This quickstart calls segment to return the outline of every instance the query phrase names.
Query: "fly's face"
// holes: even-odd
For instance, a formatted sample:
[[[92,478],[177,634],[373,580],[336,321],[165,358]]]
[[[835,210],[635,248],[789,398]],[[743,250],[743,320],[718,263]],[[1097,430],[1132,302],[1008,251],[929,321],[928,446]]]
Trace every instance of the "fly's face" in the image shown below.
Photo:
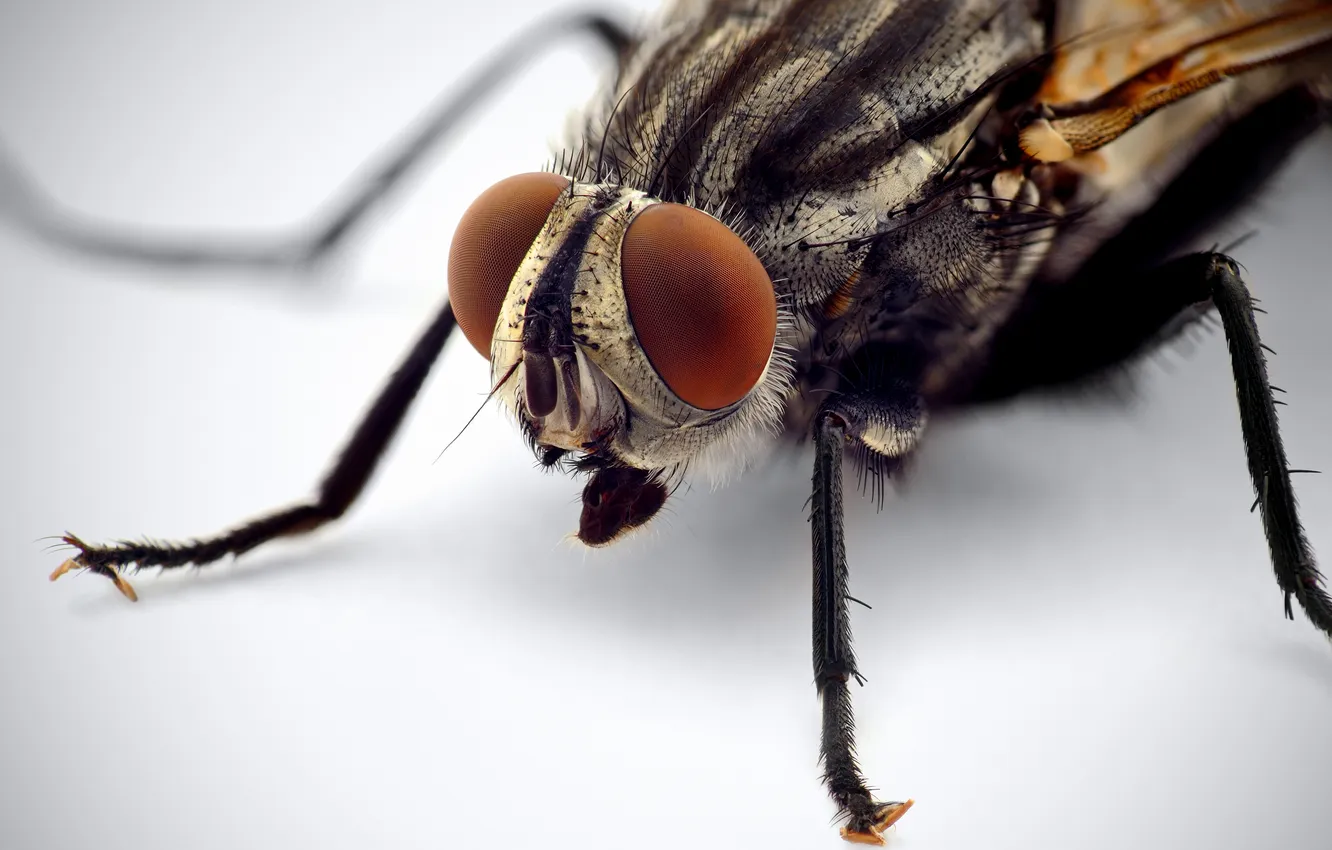
[[[790,380],[778,329],[786,327],[765,265],[741,236],[716,217],[690,206],[662,202],[634,189],[574,182],[552,173],[528,173],[505,179],[484,192],[465,213],[449,251],[449,292],[460,327],[473,346],[491,361],[492,385],[549,467],[571,452],[574,468],[596,472],[585,490],[580,540],[600,545],[649,520],[665,501],[668,480],[695,463],[716,472],[741,464],[777,425]]]

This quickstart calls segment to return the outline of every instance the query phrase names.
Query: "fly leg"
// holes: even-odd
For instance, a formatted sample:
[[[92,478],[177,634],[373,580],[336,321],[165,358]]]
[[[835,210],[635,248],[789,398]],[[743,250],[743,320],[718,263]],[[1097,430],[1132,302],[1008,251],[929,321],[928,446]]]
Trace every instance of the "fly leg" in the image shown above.
[[[277,537],[304,534],[342,516],[360,494],[457,323],[450,305],[445,305],[411,348],[352,433],[333,466],[322,481],[315,499],[258,517],[231,530],[215,536],[181,542],[123,541],[104,546],[91,546],[69,533],[62,540],[79,551],[54,571],[52,581],[70,571],[85,569],[110,578],[121,592],[132,601],[138,598],[121,574],[146,567],[172,568],[212,563],[228,555],[239,555]]]
[[[97,258],[176,268],[240,268],[267,272],[309,268],[329,256],[366,217],[368,212],[401,183],[406,174],[478,104],[532,55],[557,42],[560,36],[587,33],[602,41],[622,64],[635,42],[617,23],[602,15],[584,13],[543,21],[517,36],[452,93],[439,100],[347,181],[340,198],[327,214],[283,236],[231,240],[182,239],[138,233],[99,222],[81,220],[32,183],[0,147],[0,216],[6,216],[29,234],[53,246]]]
[[[944,394],[929,397],[931,407],[968,404],[1007,397],[1036,388],[1069,385],[1092,380],[1165,342],[1176,331],[1215,307],[1223,324],[1230,351],[1245,449],[1277,580],[1285,596],[1285,614],[1291,615],[1291,596],[1297,599],[1315,626],[1332,636],[1332,601],[1325,592],[1299,518],[1250,296],[1233,260],[1210,252],[1166,260],[1253,194],[1302,139],[1326,123],[1330,110],[1325,91],[1301,84],[1251,111],[1211,144],[1167,187],[1156,203],[1100,248],[1072,279],[1034,285],[1009,321],[997,331],[983,367]]]
[[[1210,299],[1219,313],[1228,343],[1248,464],[1277,580],[1283,593],[1286,618],[1293,619],[1291,597],[1296,598],[1312,623],[1332,638],[1332,600],[1326,592],[1311,549],[1299,519],[1289,466],[1279,430],[1275,398],[1268,379],[1264,354],[1254,315],[1253,300],[1234,260],[1215,252],[1186,256],[1167,265],[1177,277],[1179,294],[1196,302]]]
[[[903,385],[885,393],[840,395],[825,405],[815,417],[815,462],[811,516],[813,559],[813,662],[816,684],[822,703],[821,759],[824,766],[824,781],[845,823],[840,832],[843,838],[856,843],[883,844],[881,833],[906,813],[913,802],[880,802],[875,800],[861,773],[855,756],[854,721],[849,686],[851,679],[864,683],[856,667],[850,628],[848,574],[843,527],[842,459],[846,449],[872,452],[869,463],[896,463],[912,448],[924,424],[924,414],[914,393]]]
[[[1283,592],[1285,614],[1292,617],[1291,597],[1298,601],[1312,623],[1332,638],[1332,598],[1328,597],[1298,515],[1291,474],[1279,430],[1276,404],[1254,315],[1253,301],[1233,259],[1218,253],[1206,252],[1176,258],[1144,274],[1123,269],[1093,270],[1067,302],[1047,301],[1044,316],[1019,316],[1010,329],[1001,330],[995,342],[993,369],[974,386],[971,401],[1010,395],[1031,387],[1083,380],[1160,342],[1164,333],[1182,317],[1195,318],[1214,306],[1223,325],[1235,381],[1244,447],[1278,585]],[[1022,367],[1032,368],[1023,379]]]

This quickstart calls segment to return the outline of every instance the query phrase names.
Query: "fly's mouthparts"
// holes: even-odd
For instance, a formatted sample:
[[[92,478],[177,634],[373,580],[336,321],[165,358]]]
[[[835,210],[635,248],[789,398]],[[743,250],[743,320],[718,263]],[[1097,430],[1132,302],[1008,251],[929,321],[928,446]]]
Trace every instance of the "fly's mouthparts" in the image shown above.
[[[560,400],[566,421],[575,427],[581,424],[580,379],[577,363],[573,357],[565,356],[556,360],[560,384]]]
[[[580,369],[575,354],[554,354],[528,351],[523,356],[523,387],[527,411],[537,427],[541,444],[576,450],[587,441],[584,425]]]
[[[526,352],[523,360],[524,378],[524,393],[528,411],[534,418],[544,418],[554,411],[558,402],[558,387],[554,359],[548,355],[543,353]]]

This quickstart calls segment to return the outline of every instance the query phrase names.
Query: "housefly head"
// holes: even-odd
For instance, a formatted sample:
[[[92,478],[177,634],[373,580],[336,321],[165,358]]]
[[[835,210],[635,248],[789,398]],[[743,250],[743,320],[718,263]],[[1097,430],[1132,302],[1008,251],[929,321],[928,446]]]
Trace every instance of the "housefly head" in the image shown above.
[[[473,347],[489,359],[496,393],[547,457],[552,449],[579,453],[582,469],[630,469],[651,473],[652,483],[696,463],[715,472],[745,461],[757,436],[775,429],[790,379],[779,341],[779,308],[771,279],[753,248],[721,220],[688,205],[662,202],[632,188],[575,182],[553,173],[527,173],[508,178],[487,189],[465,212],[451,244],[448,270],[450,299],[460,328]],[[624,513],[636,526],[646,521],[644,505],[661,506],[655,495],[646,501],[620,489],[650,489],[647,476],[619,474],[588,485],[610,505],[637,505]],[[602,531],[585,536],[613,539],[616,521],[598,518]]]

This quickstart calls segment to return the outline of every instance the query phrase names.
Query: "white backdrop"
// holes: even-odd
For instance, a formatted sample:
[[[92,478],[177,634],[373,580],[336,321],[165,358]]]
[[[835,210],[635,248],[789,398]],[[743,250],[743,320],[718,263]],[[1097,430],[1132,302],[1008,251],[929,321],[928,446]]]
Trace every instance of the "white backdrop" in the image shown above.
[[[449,234],[466,203],[496,178],[541,166],[569,111],[588,97],[606,61],[584,41],[545,54],[453,140],[326,275],[301,294],[259,277],[172,275],[60,256],[0,228],[0,467],[3,471],[0,620],[0,848],[471,848],[531,845],[586,848],[839,847],[816,766],[818,718],[809,660],[808,452],[798,453],[713,494],[701,482],[637,539],[591,554],[561,541],[577,524],[579,483],[537,472],[516,430],[491,408],[438,463],[434,458],[481,401],[487,370],[462,340],[451,345],[365,501],[341,527],[193,575],[139,578],[137,607],[95,576],[45,582],[58,560],[37,538],[69,529],[89,539],[205,534],[305,494],[388,369],[442,297]],[[1285,622],[1247,480],[1224,343],[1219,333],[1149,364],[1133,405],[1033,401],[936,425],[908,486],[878,513],[862,498],[848,506],[854,593],[876,607],[853,615],[867,685],[858,695],[862,763],[886,796],[919,802],[890,837],[896,848],[1324,848],[1332,786],[1332,649],[1302,618]],[[197,4],[73,2],[11,5],[0,15],[0,139],[66,204],[111,220],[179,230],[262,231],[301,219],[390,134],[543,6],[518,0],[470,4],[345,0]],[[1332,132],[1323,132],[1220,240],[1258,228],[1238,254],[1263,302],[1275,382],[1290,390],[1282,422],[1295,466],[1332,468],[1328,247],[1332,209]],[[1297,484],[1313,543],[1332,560],[1332,480],[1306,475]]]

